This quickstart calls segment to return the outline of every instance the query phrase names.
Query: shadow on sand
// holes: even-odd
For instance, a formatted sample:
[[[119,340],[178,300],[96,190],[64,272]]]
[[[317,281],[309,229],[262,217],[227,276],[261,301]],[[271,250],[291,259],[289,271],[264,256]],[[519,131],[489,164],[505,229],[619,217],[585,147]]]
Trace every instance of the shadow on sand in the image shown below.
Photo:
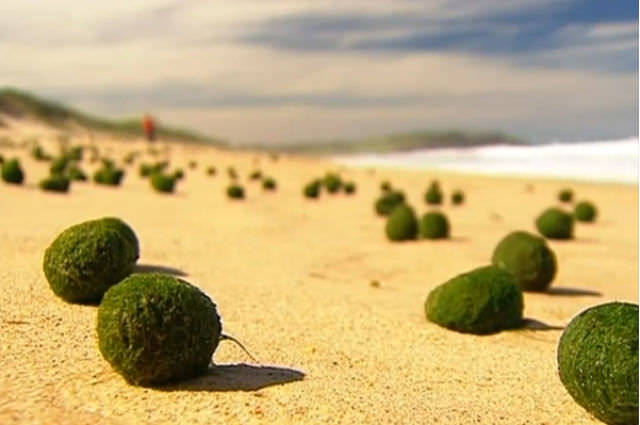
[[[524,318],[520,329],[529,330],[538,330],[542,331],[553,330],[563,330],[565,326],[550,325],[538,320],[530,318]]]
[[[600,292],[586,289],[565,287],[550,287],[545,293],[549,295],[556,296],[591,296],[600,297],[603,295]]]
[[[292,369],[272,366],[256,366],[240,363],[242,364],[217,365],[211,366],[205,375],[194,379],[177,384],[159,388],[164,391],[256,391],[269,386],[280,385],[296,381],[304,380],[305,375],[303,372]]]
[[[166,266],[147,264],[137,264],[134,268],[134,272],[139,273],[160,273],[183,277],[189,275],[182,270],[175,268]]]

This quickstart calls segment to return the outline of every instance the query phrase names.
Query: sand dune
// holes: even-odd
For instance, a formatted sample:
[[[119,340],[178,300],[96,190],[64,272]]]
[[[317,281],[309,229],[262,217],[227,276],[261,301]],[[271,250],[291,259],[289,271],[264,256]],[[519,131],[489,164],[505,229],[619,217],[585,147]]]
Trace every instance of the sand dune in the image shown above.
[[[455,275],[489,262],[493,247],[509,230],[532,230],[535,216],[554,201],[565,181],[483,177],[431,171],[369,170],[343,167],[318,160],[282,156],[277,163],[259,154],[226,152],[208,148],[171,145],[172,163],[184,167],[187,175],[174,196],[156,194],[132,167],[120,189],[103,188],[90,183],[73,185],[70,195],[43,194],[35,185],[46,172],[46,165],[34,162],[25,150],[0,149],[5,156],[20,155],[28,175],[24,188],[0,184],[0,279],[3,289],[0,296],[0,423],[123,424],[303,423],[318,424],[569,424],[598,423],[572,400],[557,377],[555,356],[560,330],[580,309],[609,300],[638,301],[638,191],[635,185],[571,183],[578,197],[594,200],[600,208],[600,219],[595,225],[578,225],[574,242],[550,242],[558,257],[559,273],[549,294],[525,294],[525,317],[535,320],[528,329],[483,336],[457,334],[425,321],[422,305],[430,289]],[[132,225],[141,240],[141,266],[181,274],[207,292],[216,302],[226,331],[243,341],[264,367],[255,364],[235,345],[224,342],[214,355],[218,367],[205,377],[166,388],[147,389],[128,386],[101,357],[97,349],[94,307],[70,305],[53,296],[41,270],[44,249],[60,231],[73,223],[108,215],[119,216]],[[439,178],[445,192],[459,187],[467,193],[467,204],[458,208],[444,206],[453,226],[451,241],[390,244],[384,237],[383,222],[374,215],[372,204],[383,178],[406,190],[418,213],[426,210],[421,196],[431,178]],[[358,195],[326,197],[314,202],[301,198],[302,182],[336,168],[358,183]],[[244,181],[255,166],[278,179],[277,193],[264,193],[257,183],[246,182],[247,200],[230,202],[223,193],[229,180],[222,170],[233,163]],[[118,158],[143,144],[98,142],[103,150]],[[219,176],[207,178],[203,169],[210,164],[217,165]],[[200,163],[195,171],[185,167],[192,158]],[[373,279],[381,281],[380,289],[369,286]]]

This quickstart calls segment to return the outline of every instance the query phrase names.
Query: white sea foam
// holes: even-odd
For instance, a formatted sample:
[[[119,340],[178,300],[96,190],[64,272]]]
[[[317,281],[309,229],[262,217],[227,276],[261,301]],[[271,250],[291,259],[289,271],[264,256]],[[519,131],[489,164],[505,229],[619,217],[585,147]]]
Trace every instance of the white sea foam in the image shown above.
[[[498,145],[468,148],[427,149],[413,151],[379,154],[362,154],[341,156],[334,158],[341,163],[358,166],[374,166],[448,170],[465,172],[506,175],[522,175],[563,178],[592,181],[638,183],[638,137],[620,140],[572,143],[557,143],[522,146]]]

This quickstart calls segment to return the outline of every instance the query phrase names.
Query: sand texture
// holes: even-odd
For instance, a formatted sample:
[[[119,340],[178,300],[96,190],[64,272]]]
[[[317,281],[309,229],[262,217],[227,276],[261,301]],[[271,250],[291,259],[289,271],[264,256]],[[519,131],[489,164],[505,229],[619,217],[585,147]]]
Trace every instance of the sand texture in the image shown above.
[[[324,161],[283,156],[277,161],[252,152],[233,153],[208,148],[171,145],[169,156],[173,164],[185,168],[186,176],[174,195],[157,195],[137,173],[138,160],[118,189],[75,183],[68,195],[44,193],[36,185],[49,165],[33,161],[27,150],[0,147],[3,156],[21,156],[27,175],[23,188],[0,184],[0,424],[252,424],[256,423],[311,424],[598,424],[571,399],[556,373],[556,348],[562,327],[583,308],[611,300],[638,301],[638,186],[570,183],[578,199],[592,199],[601,209],[597,224],[577,224],[575,241],[550,243],[558,258],[559,271],[550,294],[525,294],[525,316],[533,320],[529,328],[486,336],[461,335],[425,321],[423,303],[431,288],[458,274],[489,263],[494,245],[511,230],[534,230],[534,218],[547,206],[556,205],[556,191],[569,184],[562,181],[500,178],[384,169],[343,169],[341,174],[359,184],[356,196],[324,196],[313,202],[300,196],[303,183],[339,166]],[[53,295],[42,272],[43,251],[59,232],[77,222],[109,215],[121,217],[135,229],[141,242],[141,269],[183,274],[216,301],[226,332],[241,340],[263,365],[256,365],[235,345],[223,341],[215,354],[216,368],[200,379],[156,389],[130,387],[100,356],[95,333],[96,307],[67,304]],[[467,203],[461,207],[443,206],[452,224],[452,240],[390,244],[384,236],[384,221],[373,213],[373,203],[383,179],[404,190],[419,214],[428,210],[421,197],[431,178],[438,178],[446,194],[457,187],[466,191]],[[247,189],[247,199],[240,202],[226,199],[227,166],[234,165]],[[266,193],[246,176],[256,167],[278,180],[277,192]],[[142,143],[99,143],[100,149],[118,160]],[[215,164],[219,175],[207,178],[204,168]],[[199,161],[195,171],[186,166],[191,159]],[[96,167],[84,160],[85,170]],[[380,288],[369,285],[378,279]]]

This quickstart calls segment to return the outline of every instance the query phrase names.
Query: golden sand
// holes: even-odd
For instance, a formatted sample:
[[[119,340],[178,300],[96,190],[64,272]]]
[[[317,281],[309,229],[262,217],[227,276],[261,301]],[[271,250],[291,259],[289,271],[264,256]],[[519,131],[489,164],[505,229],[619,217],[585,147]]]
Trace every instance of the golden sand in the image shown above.
[[[187,174],[174,195],[156,194],[132,166],[120,188],[108,188],[89,183],[75,183],[68,195],[43,193],[36,184],[47,172],[47,163],[35,163],[25,150],[0,149],[6,156],[19,155],[28,174],[23,188],[0,184],[0,423],[69,424],[251,424],[255,423],[314,424],[571,424],[596,423],[565,391],[556,372],[556,349],[562,326],[583,308],[611,300],[638,300],[638,186],[573,183],[552,180],[501,178],[395,170],[342,169],[342,175],[358,183],[356,196],[335,195],[311,202],[300,195],[303,183],[339,166],[322,161],[283,156],[276,162],[263,155],[175,145],[171,147],[172,165],[182,166]],[[71,224],[108,215],[121,217],[135,229],[141,241],[142,268],[181,272],[216,301],[226,332],[240,339],[263,364],[257,367],[236,345],[223,342],[214,355],[218,366],[205,377],[166,388],[150,389],[131,387],[104,362],[96,346],[95,307],[66,304],[51,293],[41,268],[44,250],[57,234]],[[449,278],[489,262],[494,245],[508,232],[519,229],[534,231],[533,219],[545,208],[556,203],[556,192],[569,184],[579,199],[592,199],[601,211],[596,225],[577,224],[575,241],[550,243],[558,258],[559,272],[549,294],[525,294],[525,316],[540,322],[537,327],[487,336],[464,335],[426,322],[422,304],[431,289]],[[405,190],[419,214],[427,210],[421,196],[431,178],[438,178],[446,194],[457,188],[465,190],[468,202],[462,207],[443,206],[452,223],[452,240],[390,244],[384,236],[384,221],[373,214],[373,202],[384,179]],[[247,199],[239,202],[226,199],[226,167],[234,164],[247,191]],[[279,190],[270,194],[246,177],[255,167],[276,178]],[[100,147],[118,159],[142,144],[100,142]],[[212,178],[204,174],[207,165],[216,165],[219,174]],[[195,171],[186,167],[191,158],[199,162]],[[380,281],[380,288],[370,286],[372,279]],[[93,169],[84,159],[85,171]]]

